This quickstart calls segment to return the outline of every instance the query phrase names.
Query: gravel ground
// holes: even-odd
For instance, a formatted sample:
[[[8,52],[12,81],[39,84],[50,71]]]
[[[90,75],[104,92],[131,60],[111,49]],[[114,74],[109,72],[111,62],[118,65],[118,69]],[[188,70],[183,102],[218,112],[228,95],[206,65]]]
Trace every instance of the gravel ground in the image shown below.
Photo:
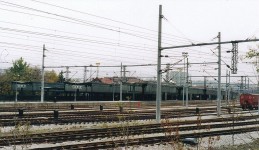
[[[199,144],[195,146],[185,145],[179,143],[178,144],[174,143],[160,144],[141,146],[137,146],[125,148],[121,148],[121,149],[125,149],[132,150],[130,149],[141,150],[259,150],[259,132],[252,132],[248,133],[242,134],[237,134],[233,136],[232,135],[213,137],[200,139]],[[233,139],[234,141],[234,147],[233,144]]]
[[[258,139],[253,142],[244,144],[243,144],[232,146],[223,146],[213,149],[214,150],[259,150],[259,141]]]

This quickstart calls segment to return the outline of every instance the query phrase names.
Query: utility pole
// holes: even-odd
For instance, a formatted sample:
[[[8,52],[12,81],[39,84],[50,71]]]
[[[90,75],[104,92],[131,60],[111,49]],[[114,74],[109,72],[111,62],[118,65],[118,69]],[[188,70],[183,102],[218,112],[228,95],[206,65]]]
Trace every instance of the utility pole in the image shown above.
[[[182,52],[182,56],[184,57],[184,68],[183,69],[184,77],[183,82],[184,80],[183,85],[183,106],[185,106],[185,101],[184,103],[185,96],[184,98],[185,93],[186,83],[186,74],[187,72],[185,70],[185,59],[188,55],[188,53],[186,52]]]
[[[188,77],[188,56],[187,59],[187,65],[186,78],[186,106],[188,109],[188,88],[189,84]]]
[[[169,80],[169,75],[170,71],[169,73],[170,68],[170,64],[168,62],[166,65],[166,77],[165,81],[166,80],[165,82],[169,83],[170,78]]]
[[[226,70],[226,79],[225,92],[225,99],[227,103],[228,106],[227,98],[228,96],[228,70]]]
[[[245,91],[247,86],[246,85],[246,77],[248,76],[245,76]]]
[[[179,76],[178,78],[179,80],[179,86],[181,86],[181,79],[182,69],[183,68],[179,69],[179,74],[178,72]]]
[[[92,66],[94,65],[90,64],[90,78],[89,76],[90,80],[91,83],[92,79],[91,81],[92,76]]]
[[[256,89],[258,93],[259,90],[259,74],[256,75],[258,75],[257,78],[257,88]],[[259,56],[256,56],[256,68],[258,68],[259,66],[258,67],[259,62],[258,59],[259,61]]]
[[[114,94],[115,90],[114,89],[115,84],[114,83],[114,76],[113,78],[113,90],[112,88],[113,92],[113,102],[114,100]]]
[[[159,124],[160,123],[161,117],[160,107],[161,103],[161,40],[162,24],[162,17],[163,19],[162,10],[162,5],[159,5],[159,14],[158,18],[159,16],[158,32],[158,47],[157,64],[157,83],[156,104],[156,120]]]
[[[249,92],[249,76],[248,78],[248,83],[247,88]]]
[[[165,80],[167,81],[164,81],[168,84],[166,85],[169,85],[169,82],[170,78],[169,77],[170,73],[169,75],[170,71],[170,64],[168,64],[170,63],[166,64],[166,79]],[[167,89],[165,92],[165,100],[167,100]]]
[[[97,71],[96,75],[96,78],[99,78],[99,69],[100,63],[98,63],[100,62],[96,63],[97,69],[96,73]]]
[[[225,94],[226,96],[225,97],[227,107],[229,105],[230,91],[230,71],[226,70],[226,87]]]
[[[45,102],[44,101],[44,74],[45,76],[44,67],[44,62],[46,55],[45,57],[45,52],[46,48],[45,50],[45,44],[43,45],[43,49],[42,64],[42,69],[41,73],[42,71],[41,85],[41,103]]]
[[[183,79],[184,77],[183,82],[183,93],[182,97],[183,101],[183,107],[185,104],[185,100],[184,102],[185,96],[184,98],[185,90],[185,83],[186,85],[185,78],[185,56],[184,59],[184,66],[183,71],[184,75]]]
[[[123,65],[123,67],[121,63],[121,77],[122,79],[121,78],[122,83],[121,81],[122,84],[127,82],[126,73],[126,72],[130,72],[128,71],[126,71],[126,65]],[[121,91],[122,91],[122,85],[121,87]],[[123,73],[123,78],[122,75],[122,71]],[[121,93],[122,93],[123,92],[121,92]],[[122,98],[122,95],[121,96]]]
[[[243,78],[245,76],[241,76],[241,79],[240,90],[242,94],[244,89]]]
[[[228,100],[227,101],[229,105],[230,93],[230,88],[231,90],[230,81],[230,70],[228,73],[228,84],[229,82],[228,87]]]
[[[234,42],[232,44],[232,51],[226,51],[228,52],[232,52],[231,66],[232,70],[232,74],[237,74],[237,70],[238,56],[238,43]]]
[[[126,66],[124,64],[123,69],[123,81],[126,82],[127,80],[126,76],[126,72],[130,72],[128,71],[126,71]]]
[[[120,101],[122,101],[122,64],[121,62],[121,66],[120,77]]]
[[[218,44],[219,42],[218,47],[218,84],[217,99],[217,116],[219,117],[221,114],[221,34],[219,31],[218,36]]]
[[[75,90],[74,97],[74,101],[78,100],[77,99],[77,86],[75,84]]]
[[[69,72],[70,74],[69,68],[70,67],[66,66],[66,80],[70,79],[69,78]]]
[[[16,84],[15,88],[16,86],[15,90],[16,88],[15,97],[15,102],[19,101],[18,100],[17,96],[18,98],[17,86],[17,82],[16,80]]]
[[[207,79],[206,78],[208,77],[204,76],[204,98],[208,99],[206,92],[207,94]]]
[[[83,76],[84,83],[88,81],[86,81],[87,79],[87,70],[88,72],[86,65],[84,68],[84,78]]]

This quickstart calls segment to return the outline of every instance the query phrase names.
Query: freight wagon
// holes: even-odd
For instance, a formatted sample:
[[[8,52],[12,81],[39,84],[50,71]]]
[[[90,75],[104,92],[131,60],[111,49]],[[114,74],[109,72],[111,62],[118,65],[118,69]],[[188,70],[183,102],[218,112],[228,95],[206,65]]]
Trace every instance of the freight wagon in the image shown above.
[[[44,100],[47,101],[100,101],[104,101],[119,100],[120,96],[120,85],[116,83],[112,84],[104,84],[99,82],[95,82],[77,83],[63,82],[65,83],[45,83],[44,90]],[[156,100],[156,82],[142,82],[140,83],[123,83],[122,90],[122,99],[127,100],[148,101],[152,101]],[[11,83],[12,92],[8,95],[4,97],[0,95],[0,100],[14,100],[16,93],[18,101],[38,101],[41,97],[41,82],[23,82],[15,81]],[[183,96],[183,87],[174,85],[162,84],[161,91],[161,100],[182,100]],[[201,88],[189,87],[189,100],[212,100],[216,99],[217,93],[216,89],[205,89]],[[232,98],[238,94],[234,90],[230,94]],[[225,92],[222,92],[222,96],[225,97]]]
[[[240,104],[243,110],[249,109],[251,110],[255,108],[258,108],[259,94],[241,94],[240,97]]]

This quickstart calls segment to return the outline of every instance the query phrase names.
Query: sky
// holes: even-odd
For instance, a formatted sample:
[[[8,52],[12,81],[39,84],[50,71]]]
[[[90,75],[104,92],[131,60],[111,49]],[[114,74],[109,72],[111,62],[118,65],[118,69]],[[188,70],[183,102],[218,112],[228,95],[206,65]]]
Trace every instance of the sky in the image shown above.
[[[242,40],[259,37],[259,13],[258,11],[259,1],[255,0],[143,0],[43,0],[0,0],[0,11],[1,15],[0,22],[0,52],[0,69],[6,69],[11,66],[13,61],[21,57],[32,66],[36,66],[41,67],[42,61],[43,45],[45,44],[46,48],[45,66],[47,70],[66,71],[65,66],[69,66],[69,78],[76,78],[83,80],[84,68],[79,66],[95,66],[99,64],[99,69],[96,67],[87,67],[86,79],[93,77],[116,76],[120,76],[120,65],[126,65],[126,76],[137,77],[145,79],[154,79],[156,76],[156,68],[157,58],[158,20],[159,5],[162,5],[162,13],[164,17],[162,21],[162,47],[208,42],[216,42],[218,33],[221,32],[221,41]],[[184,66],[182,52],[188,52],[188,59],[190,64],[189,71],[190,76],[208,76],[208,80],[213,81],[217,73],[217,64],[208,62],[217,62],[217,45],[196,47],[176,49],[171,49],[162,51],[162,55],[168,55],[167,58],[162,57],[162,64],[170,63],[172,71],[180,71]],[[255,67],[250,63],[244,63],[254,61],[252,60],[244,59],[246,52],[251,48],[256,48],[259,42],[239,43],[239,61],[237,74],[232,76],[249,76],[250,84],[257,83]],[[226,74],[226,64],[231,65],[231,54],[225,52],[232,49],[231,44],[222,45],[222,75]],[[232,77],[231,82],[236,83],[240,83],[240,77]],[[192,77],[191,80],[202,80],[204,78]],[[162,65],[163,70],[166,65]],[[221,82],[225,82],[224,78]]]

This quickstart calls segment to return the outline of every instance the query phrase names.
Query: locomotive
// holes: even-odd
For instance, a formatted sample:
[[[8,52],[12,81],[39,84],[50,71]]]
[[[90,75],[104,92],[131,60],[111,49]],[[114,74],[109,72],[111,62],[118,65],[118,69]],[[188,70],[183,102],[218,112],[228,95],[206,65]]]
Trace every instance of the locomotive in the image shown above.
[[[258,108],[259,94],[251,94],[245,93],[247,94],[241,94],[240,97],[240,104],[243,110],[249,109],[250,110],[255,109],[253,108]]]

